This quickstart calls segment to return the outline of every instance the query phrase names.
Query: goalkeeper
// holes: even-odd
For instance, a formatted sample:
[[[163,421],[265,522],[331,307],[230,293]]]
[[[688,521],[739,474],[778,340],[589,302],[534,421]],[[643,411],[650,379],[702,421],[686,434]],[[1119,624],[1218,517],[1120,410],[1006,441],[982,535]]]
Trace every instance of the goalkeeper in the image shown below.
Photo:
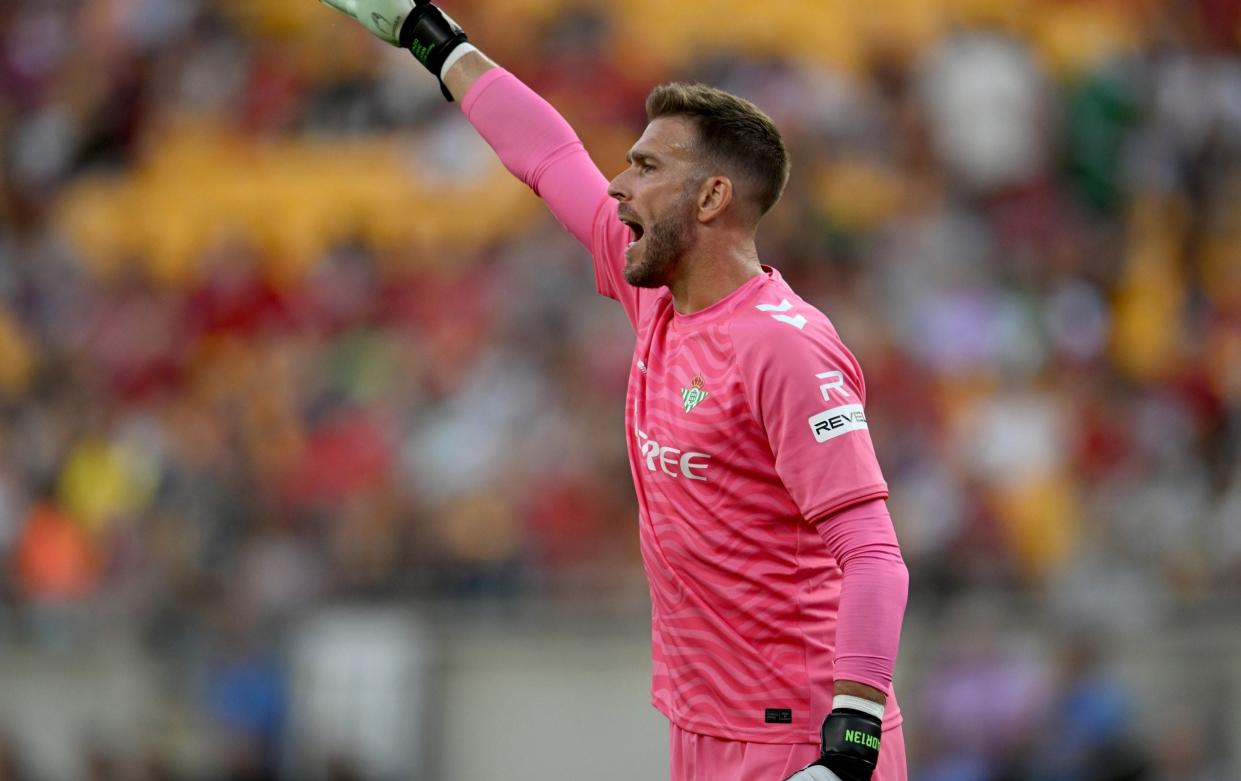
[[[901,720],[891,684],[908,586],[907,573],[886,507],[887,489],[869,438],[862,371],[826,316],[796,295],[776,270],[760,263],[754,240],[757,223],[779,198],[788,176],[788,159],[780,134],[766,115],[746,100],[700,84],[667,84],[652,89],[646,103],[649,124],[625,157],[629,166],[609,183],[592,162],[571,127],[542,98],[478,51],[451,19],[425,0],[323,0],[392,45],[408,49],[435,77],[511,172],[543,198],[559,221],[593,256],[598,292],[620,302],[637,335],[625,406],[629,456],[639,507],[639,538],[652,601],[653,703],[670,721],[671,778],[675,781],[904,781],[906,772]]]

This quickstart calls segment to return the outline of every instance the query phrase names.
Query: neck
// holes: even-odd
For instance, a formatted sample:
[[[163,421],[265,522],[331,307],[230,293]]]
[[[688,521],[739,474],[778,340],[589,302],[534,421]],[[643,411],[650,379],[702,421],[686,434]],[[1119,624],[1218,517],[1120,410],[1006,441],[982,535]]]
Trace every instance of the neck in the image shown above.
[[[700,242],[680,260],[679,272],[668,284],[676,311],[682,314],[691,314],[716,303],[762,272],[753,235],[738,240],[723,242]]]

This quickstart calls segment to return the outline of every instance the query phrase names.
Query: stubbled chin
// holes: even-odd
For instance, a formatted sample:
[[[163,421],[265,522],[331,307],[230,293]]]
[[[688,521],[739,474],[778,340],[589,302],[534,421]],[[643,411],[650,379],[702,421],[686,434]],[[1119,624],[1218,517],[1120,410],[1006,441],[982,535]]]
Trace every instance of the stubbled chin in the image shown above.
[[[641,239],[630,243],[626,248],[624,254],[626,261],[626,267],[631,266],[635,264],[640,256],[640,253],[642,240]]]
[[[638,244],[634,244],[627,247],[625,251],[625,264],[623,270],[623,275],[626,281],[632,285],[643,286],[640,277],[644,276],[642,247]],[[636,275],[639,279],[634,279]]]

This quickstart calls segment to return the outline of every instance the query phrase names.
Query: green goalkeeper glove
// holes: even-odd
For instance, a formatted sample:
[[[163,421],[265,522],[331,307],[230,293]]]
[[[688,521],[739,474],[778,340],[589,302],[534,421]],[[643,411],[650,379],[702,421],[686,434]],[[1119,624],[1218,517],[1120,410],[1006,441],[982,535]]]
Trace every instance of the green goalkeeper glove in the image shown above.
[[[464,45],[468,47],[467,36],[456,23],[428,0],[319,0],[325,4],[356,20],[374,35],[389,44],[407,49],[439,80],[441,91],[447,100],[452,101],[453,97],[443,82],[442,77],[451,56],[456,52],[453,62],[467,50],[456,51]]]

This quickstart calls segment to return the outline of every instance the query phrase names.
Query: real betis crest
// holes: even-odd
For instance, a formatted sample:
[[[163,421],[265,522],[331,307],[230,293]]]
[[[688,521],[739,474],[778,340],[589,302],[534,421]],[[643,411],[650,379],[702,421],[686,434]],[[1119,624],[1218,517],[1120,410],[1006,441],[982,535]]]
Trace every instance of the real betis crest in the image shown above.
[[[683,405],[686,413],[691,411],[699,404],[708,397],[709,394],[703,390],[704,381],[701,375],[697,375],[693,379],[689,388],[682,388],[681,393],[683,401]]]

